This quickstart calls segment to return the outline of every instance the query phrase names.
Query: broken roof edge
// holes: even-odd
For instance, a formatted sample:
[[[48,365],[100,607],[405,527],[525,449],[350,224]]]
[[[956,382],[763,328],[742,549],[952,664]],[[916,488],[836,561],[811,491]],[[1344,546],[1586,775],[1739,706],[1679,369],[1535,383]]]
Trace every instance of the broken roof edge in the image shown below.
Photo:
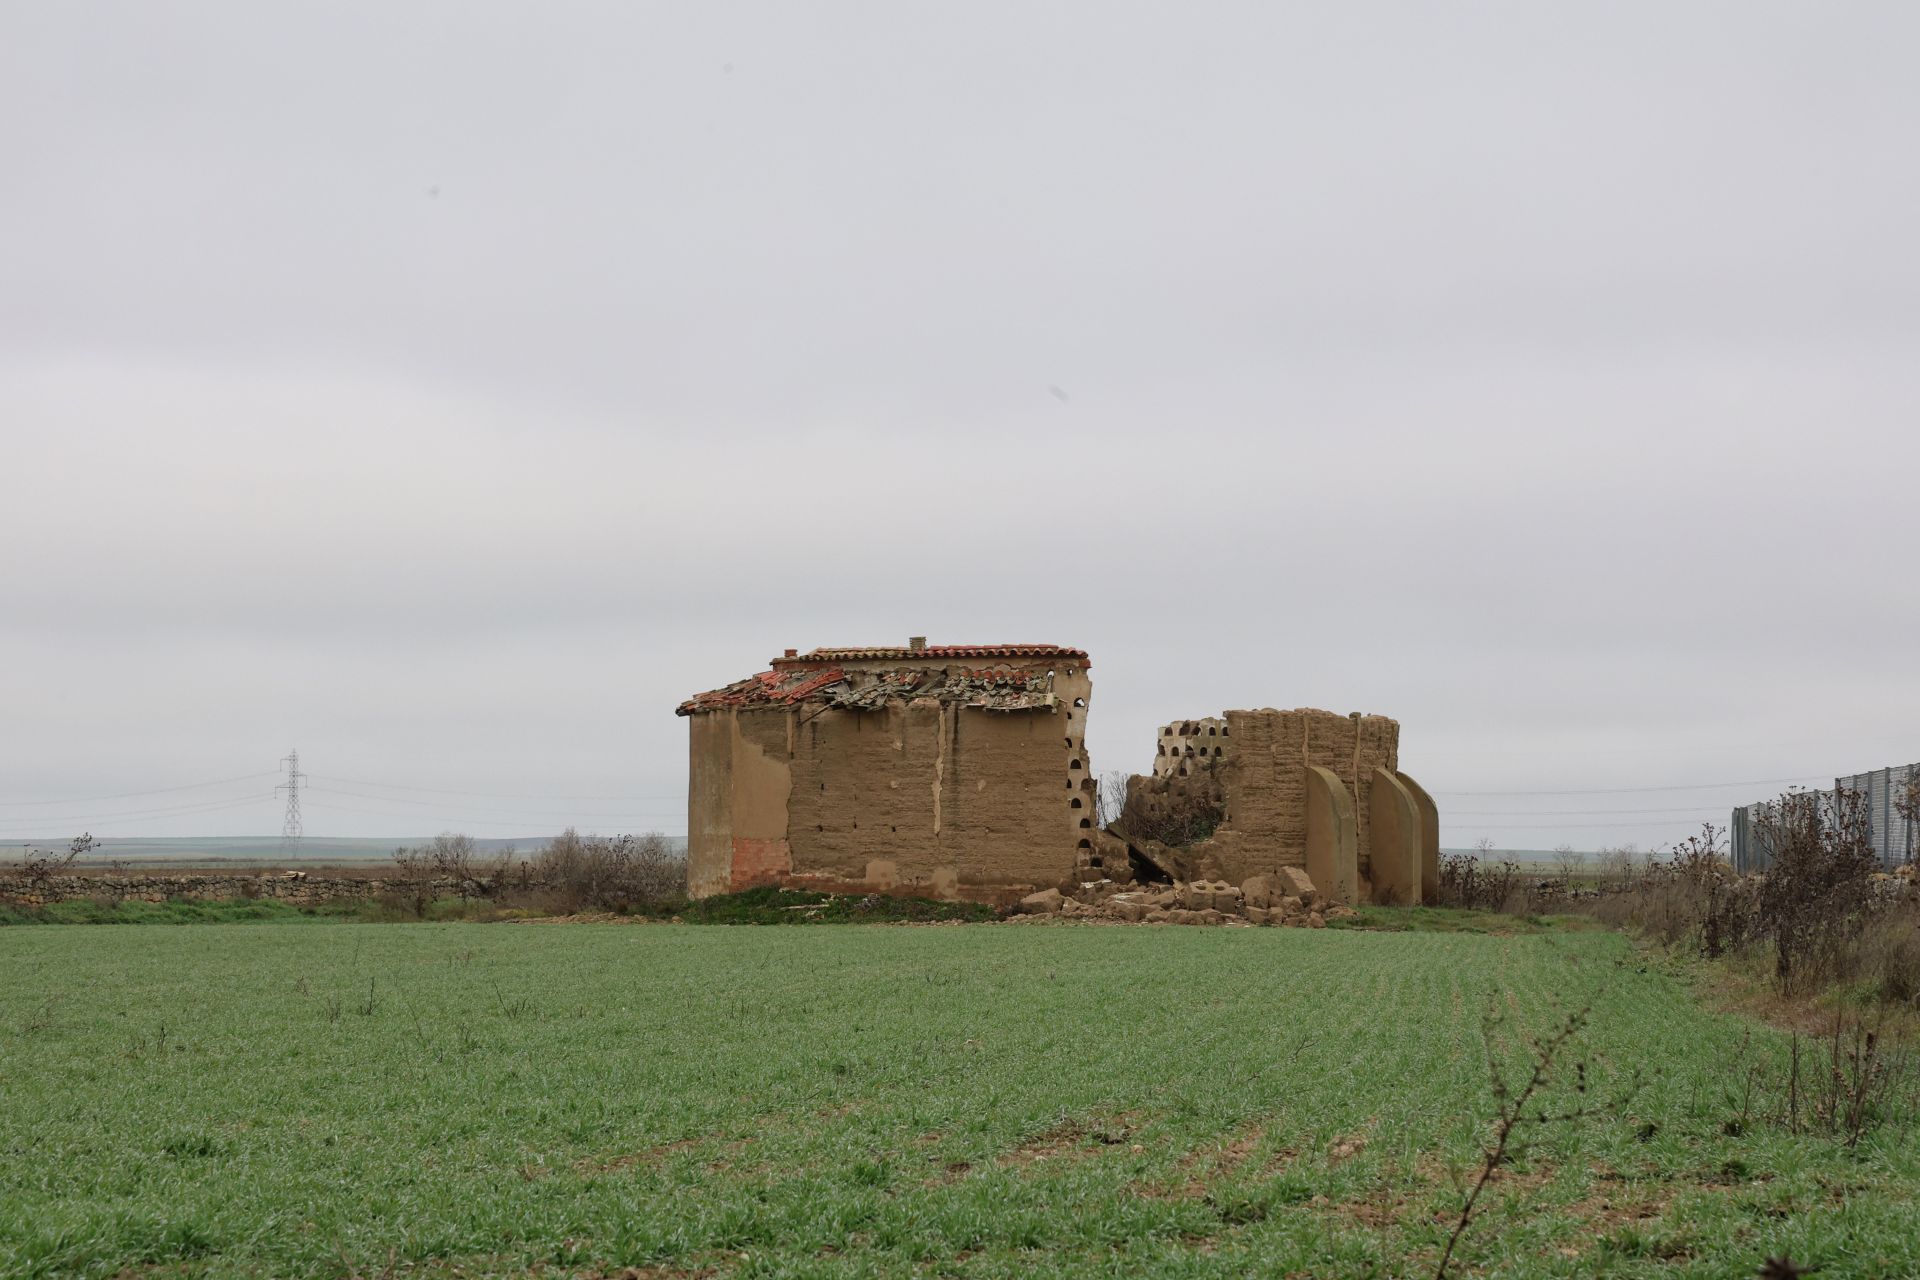
[[[1214,714],[1213,718],[1220,718],[1230,715],[1253,715],[1276,714],[1284,715],[1303,714],[1327,715],[1342,719],[1390,719],[1394,718],[1376,713],[1354,711],[1348,712],[1337,712],[1326,708],[1312,707],[1279,708],[1268,706],[1252,708],[1228,708]],[[1185,717],[1189,719],[1199,719],[1202,717]]]
[[[758,673],[716,689],[696,694],[676,706],[676,715],[688,716],[701,712],[762,706],[784,706],[796,704],[846,679],[845,672],[836,666],[815,671],[785,672],[776,669]]]
[[[770,659],[770,666],[775,667],[854,661],[912,661],[953,658],[1055,658],[1072,660],[1090,668],[1090,656],[1085,650],[1049,644],[1012,643],[979,645],[931,645],[918,648],[906,647],[823,647]]]
[[[938,662],[851,675],[837,665],[788,663],[684,700],[675,708],[678,716],[720,711],[785,709],[804,704],[849,710],[875,710],[895,702],[909,703],[924,698],[954,706],[996,711],[1051,710],[1063,700],[1054,690],[1055,672],[1034,667],[949,665]]]

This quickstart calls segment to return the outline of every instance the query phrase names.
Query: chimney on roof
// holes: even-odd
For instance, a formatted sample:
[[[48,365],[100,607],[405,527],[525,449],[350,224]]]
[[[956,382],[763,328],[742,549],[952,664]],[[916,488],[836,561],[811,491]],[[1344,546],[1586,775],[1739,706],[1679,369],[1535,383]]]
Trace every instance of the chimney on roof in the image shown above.
[[[920,651],[926,648],[926,636],[914,636],[909,638],[908,647],[910,651]]]
[[[793,648],[785,648],[783,657],[788,658],[793,658],[797,657],[798,653],[797,649]]]

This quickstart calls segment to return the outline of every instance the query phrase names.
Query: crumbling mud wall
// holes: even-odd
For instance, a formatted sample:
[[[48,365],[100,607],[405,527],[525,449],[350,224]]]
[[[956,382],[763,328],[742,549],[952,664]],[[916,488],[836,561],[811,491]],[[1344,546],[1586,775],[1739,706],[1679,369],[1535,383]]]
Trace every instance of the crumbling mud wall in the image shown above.
[[[1311,710],[1237,710],[1162,727],[1151,773],[1129,779],[1122,818],[1107,830],[1097,830],[1094,773],[1083,742],[1092,686],[1085,652],[1048,645],[934,646],[917,640],[902,648],[789,650],[766,671],[682,703],[690,728],[689,883],[695,897],[773,884],[844,891],[896,891],[1008,904],[1050,885],[1066,898],[1100,885],[1248,885],[1288,870],[1330,904],[1426,901],[1437,880],[1438,820],[1433,800],[1398,764],[1399,725],[1387,717]]]
[[[1398,770],[1399,724],[1388,717],[1326,712],[1322,709],[1226,711],[1223,716],[1176,722],[1160,729],[1152,775],[1130,778],[1124,813],[1111,834],[1126,846],[1129,869],[1136,878],[1173,881],[1220,880],[1235,884],[1292,867],[1327,878],[1320,891],[1335,901],[1422,901],[1437,875],[1437,811],[1424,791]]]
[[[790,651],[762,674],[687,701],[679,711],[690,718],[689,885],[695,897],[771,884],[853,891],[893,891],[1007,904],[1077,867],[1096,867],[1093,781],[1083,739],[1091,687],[1085,652],[1051,646],[910,646],[905,648]]]

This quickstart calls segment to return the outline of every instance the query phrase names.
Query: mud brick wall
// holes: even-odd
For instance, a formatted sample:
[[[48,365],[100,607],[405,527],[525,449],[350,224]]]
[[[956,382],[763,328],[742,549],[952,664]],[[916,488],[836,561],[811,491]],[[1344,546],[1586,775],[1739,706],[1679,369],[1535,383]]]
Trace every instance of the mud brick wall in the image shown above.
[[[1355,800],[1359,872],[1369,875],[1368,810],[1374,768],[1398,768],[1398,722],[1381,716],[1344,716],[1316,709],[1227,710],[1222,717],[1175,722],[1160,729],[1152,779],[1135,779],[1130,785],[1130,802],[1151,803],[1155,796],[1188,792],[1218,796],[1224,803],[1226,818],[1211,838],[1190,848],[1193,859],[1211,858],[1219,873],[1234,882],[1284,866],[1305,866],[1307,808],[1305,766],[1324,766],[1337,776]]]
[[[1095,784],[1084,746],[1084,726],[1091,685],[1085,670],[1060,673],[1052,705],[1012,710],[984,709],[928,697],[889,700],[866,709],[802,704],[705,711],[690,717],[689,885],[695,897],[736,891],[767,883],[841,890],[880,890],[1006,903],[1038,887],[1054,885],[1094,859]]]
[[[1223,760],[1231,746],[1226,720],[1218,717],[1172,723],[1162,727],[1153,764],[1153,777],[1164,778],[1191,776],[1194,770],[1205,768],[1209,762]]]
[[[1090,820],[1091,791],[1084,756],[1066,734],[1061,715],[1045,712],[1001,713],[922,702],[890,705],[881,714],[825,711],[801,729],[795,746],[790,820],[795,873],[866,879],[870,862],[887,862],[901,882],[931,884],[937,869],[950,868],[958,886],[1050,885],[1074,865],[1073,801]]]

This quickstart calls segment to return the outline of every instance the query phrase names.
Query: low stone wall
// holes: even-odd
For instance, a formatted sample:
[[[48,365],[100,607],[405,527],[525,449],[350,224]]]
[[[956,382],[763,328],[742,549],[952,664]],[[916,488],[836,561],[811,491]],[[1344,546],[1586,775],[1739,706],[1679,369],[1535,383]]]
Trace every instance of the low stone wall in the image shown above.
[[[375,898],[388,894],[412,895],[418,887],[412,882],[390,879],[230,872],[159,874],[59,875],[37,880],[0,871],[0,903],[18,906],[41,906],[57,902],[90,899],[160,902],[175,898],[198,900],[265,899],[300,906]],[[458,888],[453,880],[435,880],[426,886],[431,897],[453,896]]]

